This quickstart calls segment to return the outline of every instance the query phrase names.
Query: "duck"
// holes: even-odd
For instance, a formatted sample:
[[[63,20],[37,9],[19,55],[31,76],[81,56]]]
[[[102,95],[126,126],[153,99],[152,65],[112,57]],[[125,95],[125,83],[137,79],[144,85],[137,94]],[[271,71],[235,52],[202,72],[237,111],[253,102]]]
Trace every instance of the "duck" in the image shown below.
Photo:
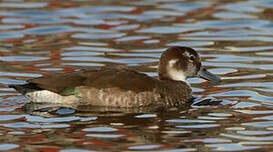
[[[211,81],[218,82],[222,80],[217,76],[208,71],[204,66],[202,66],[200,57],[196,51],[190,47],[180,46],[174,46],[169,48],[161,54],[158,65],[158,77],[152,77],[140,72],[130,69],[122,67],[101,67],[89,69],[84,69],[72,72],[55,74],[28,80],[25,84],[20,84],[10,85],[9,87],[13,88],[23,95],[32,103],[53,103],[73,105],[89,105],[96,106],[119,107],[140,107],[152,105],[164,105],[171,106],[185,104],[193,99],[191,86],[186,80],[187,78],[198,77]]]

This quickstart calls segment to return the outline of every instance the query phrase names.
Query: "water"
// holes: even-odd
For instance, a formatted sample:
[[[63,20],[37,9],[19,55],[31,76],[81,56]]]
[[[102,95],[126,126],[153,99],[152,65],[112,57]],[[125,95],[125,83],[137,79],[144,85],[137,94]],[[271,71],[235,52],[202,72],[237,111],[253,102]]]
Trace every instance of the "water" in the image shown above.
[[[130,1],[99,1],[89,0],[60,2],[56,1],[31,2],[18,0],[4,0],[0,5],[0,134],[0,151],[49,151],[72,152],[101,151],[169,151],[173,152],[188,151],[272,151],[273,145],[273,22],[273,4],[271,0],[203,1],[152,0]],[[188,46],[197,50],[201,55],[203,63],[212,72],[222,77],[223,81],[219,83],[213,83],[197,78],[188,80],[191,84],[196,98],[194,103],[177,108],[163,109],[144,108],[140,109],[119,109],[104,107],[65,107],[58,105],[42,105],[28,104],[27,100],[12,89],[6,87],[6,84],[21,84],[27,79],[58,72],[69,72],[79,69],[93,66],[124,65],[146,73],[152,76],[156,76],[156,65],[161,52],[170,46],[176,45]]]

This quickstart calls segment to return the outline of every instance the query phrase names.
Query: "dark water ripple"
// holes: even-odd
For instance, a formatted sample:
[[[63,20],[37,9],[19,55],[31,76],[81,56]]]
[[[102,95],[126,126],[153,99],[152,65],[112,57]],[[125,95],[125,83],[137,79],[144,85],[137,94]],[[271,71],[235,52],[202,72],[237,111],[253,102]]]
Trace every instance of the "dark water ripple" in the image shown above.
[[[0,151],[59,151],[63,152],[110,151],[212,151],[272,151],[273,145],[273,49],[273,3],[269,0],[206,1],[154,0],[128,1],[95,1],[91,0],[81,1],[51,1],[35,2],[6,0],[0,3],[0,136],[1,140]],[[189,79],[193,89],[195,100],[191,105],[163,110],[150,108],[128,109],[121,109],[106,107],[76,107],[72,105],[28,104],[27,100],[14,90],[7,87],[8,84],[22,84],[28,79],[59,72],[69,72],[82,68],[86,68],[94,66],[124,66],[144,72],[151,76],[157,76],[156,71],[157,63],[161,53],[168,47],[177,45],[190,46],[197,50],[201,55],[203,63],[210,71],[222,77],[223,81],[219,83],[213,83],[197,78]]]

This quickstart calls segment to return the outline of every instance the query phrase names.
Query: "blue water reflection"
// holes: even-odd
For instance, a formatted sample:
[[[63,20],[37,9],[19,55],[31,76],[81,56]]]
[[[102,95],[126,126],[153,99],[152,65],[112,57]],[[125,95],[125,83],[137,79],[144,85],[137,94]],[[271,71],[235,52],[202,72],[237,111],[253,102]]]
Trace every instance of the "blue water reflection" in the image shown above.
[[[85,0],[77,1],[69,0],[64,2],[46,0],[42,2],[7,0],[0,3],[0,116],[0,135],[3,141],[0,145],[0,151],[56,151],[69,152],[76,151],[148,151],[169,152],[195,151],[272,151],[273,139],[273,97],[272,84],[273,54],[273,41],[272,26],[273,2],[268,0],[206,1],[165,0],[117,1],[112,0],[104,1]],[[32,104],[19,93],[7,86],[11,84],[24,84],[26,80],[56,73],[71,72],[84,68],[93,68],[99,66],[123,66],[143,72],[152,77],[158,77],[157,70],[158,60],[162,52],[169,46],[190,46],[199,52],[203,64],[211,72],[221,77],[223,81],[215,83],[199,78],[192,78],[188,80],[192,88],[194,97],[193,103],[186,104],[180,107],[172,107],[167,109],[142,107],[135,109],[104,107],[47,104]]]

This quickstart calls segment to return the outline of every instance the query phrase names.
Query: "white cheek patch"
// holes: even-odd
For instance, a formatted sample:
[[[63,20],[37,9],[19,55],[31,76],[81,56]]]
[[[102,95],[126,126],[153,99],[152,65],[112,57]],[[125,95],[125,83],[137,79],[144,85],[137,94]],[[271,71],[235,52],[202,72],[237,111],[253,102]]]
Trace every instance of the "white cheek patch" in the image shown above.
[[[170,60],[168,64],[170,65],[168,66],[172,68],[173,67],[175,67],[173,66],[177,63],[178,59],[173,59],[171,60]]]
[[[180,59],[173,59],[169,61],[167,69],[169,77],[174,80],[179,81],[186,81],[186,77],[185,73],[181,70],[178,70],[174,67],[175,65],[179,60]]]
[[[170,78],[177,81],[182,81],[186,82],[186,78],[185,73],[181,70],[177,71],[179,70],[174,69],[170,69],[168,70],[169,76]]]

